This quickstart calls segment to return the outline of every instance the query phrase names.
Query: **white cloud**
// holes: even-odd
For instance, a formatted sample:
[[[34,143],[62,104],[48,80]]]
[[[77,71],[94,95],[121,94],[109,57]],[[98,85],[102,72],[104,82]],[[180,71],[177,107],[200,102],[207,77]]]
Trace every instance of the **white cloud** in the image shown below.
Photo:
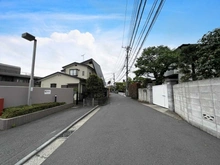
[[[10,12],[8,13],[3,14],[5,15],[0,15],[0,19],[8,19],[24,19],[37,20],[41,18],[52,20],[66,20],[70,21],[77,20],[81,21],[84,20],[89,20],[89,21],[93,20],[97,20],[104,19],[102,20],[111,19],[123,19],[124,17],[123,15],[117,14],[99,15],[100,14],[90,15],[79,14],[65,13],[53,13],[47,12],[29,13],[18,13]]]
[[[37,37],[37,46],[35,66],[35,76],[45,76],[61,70],[63,65],[64,66],[73,62],[82,62],[83,58],[81,55],[85,54],[84,59],[85,60],[92,58],[101,66],[103,73],[108,73],[113,72],[116,68],[116,63],[118,58],[120,47],[121,38],[116,35],[112,35],[116,32],[110,32],[105,34],[101,36],[95,36],[88,32],[83,33],[78,30],[72,30],[67,33],[60,33],[56,32],[52,33],[49,37]],[[0,40],[5,42],[0,42],[0,59],[1,63],[18,66],[21,67],[22,72],[30,73],[31,69],[31,65],[33,46],[33,42],[30,42],[20,37],[16,36],[0,36]]]

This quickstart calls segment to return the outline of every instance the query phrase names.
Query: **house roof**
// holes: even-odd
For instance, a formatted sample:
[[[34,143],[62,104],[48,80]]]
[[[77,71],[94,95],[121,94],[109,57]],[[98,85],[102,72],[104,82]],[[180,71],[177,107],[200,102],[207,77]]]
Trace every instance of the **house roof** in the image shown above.
[[[72,62],[74,63],[71,63],[62,67],[64,69],[73,65],[82,65],[88,67],[89,67],[92,69],[94,68],[91,68],[90,66],[80,63],[76,62]]]
[[[177,49],[182,49],[184,47],[191,46],[189,45],[197,46],[199,44],[184,44],[180,45]]]
[[[51,74],[47,76],[46,76],[39,80],[40,81],[44,80],[50,77],[52,77],[58,74],[60,74],[73,78],[81,80],[85,80],[85,79],[77,77],[78,76],[74,76],[61,72],[56,72]]]
[[[89,64],[91,61],[92,63],[96,73],[100,78],[104,79],[104,77],[100,66],[95,60],[91,59],[87,60],[81,63],[84,64]]]
[[[65,69],[66,68],[70,66],[78,64],[76,65],[83,65],[88,67],[94,69],[96,73],[100,78],[104,79],[104,77],[100,66],[96,61],[91,58],[91,59],[84,61],[80,63],[76,62],[71,63],[62,67],[63,68]],[[93,67],[93,68],[88,65],[90,63],[92,63]]]

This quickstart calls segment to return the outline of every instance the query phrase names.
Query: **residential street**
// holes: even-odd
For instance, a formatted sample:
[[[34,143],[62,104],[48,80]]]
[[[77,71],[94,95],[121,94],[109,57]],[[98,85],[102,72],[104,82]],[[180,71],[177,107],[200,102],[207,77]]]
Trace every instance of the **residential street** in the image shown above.
[[[1,145],[0,154],[0,164],[3,165],[12,165],[14,164],[34,150],[41,145],[54,136],[74,121],[80,117],[91,109],[91,107],[82,107],[80,108],[71,108],[62,112],[57,113],[21,126],[13,128],[8,130],[2,131],[0,131],[0,147]]]
[[[219,157],[220,153],[220,140],[190,125],[184,121],[173,118],[143,105],[136,101],[117,94],[111,94],[109,105],[104,106],[88,121],[78,130],[71,135],[43,164],[46,165],[89,165],[170,165],[219,165],[220,161]]]

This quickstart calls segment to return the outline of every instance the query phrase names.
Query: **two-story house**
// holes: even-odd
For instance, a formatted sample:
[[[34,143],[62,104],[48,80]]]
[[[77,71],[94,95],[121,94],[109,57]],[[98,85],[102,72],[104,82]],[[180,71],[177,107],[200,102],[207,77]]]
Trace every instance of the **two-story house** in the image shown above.
[[[86,80],[91,74],[95,74],[98,75],[105,83],[102,71],[100,65],[92,59],[90,59],[80,63],[74,62],[65,66],[63,66],[61,72],[56,72],[45,77],[44,77],[40,80],[41,84],[41,87],[46,88],[74,88],[74,90],[78,91],[80,95],[85,91],[86,87]]]

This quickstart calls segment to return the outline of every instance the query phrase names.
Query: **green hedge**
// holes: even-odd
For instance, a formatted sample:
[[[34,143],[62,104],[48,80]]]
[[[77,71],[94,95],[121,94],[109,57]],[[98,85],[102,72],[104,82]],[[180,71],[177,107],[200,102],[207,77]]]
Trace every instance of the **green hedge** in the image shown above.
[[[26,105],[14,107],[6,108],[3,110],[3,114],[2,114],[1,118],[10,118],[18,116],[27,114],[42,110],[57,106],[65,104],[65,102],[50,102],[48,103],[34,104],[30,106]]]

